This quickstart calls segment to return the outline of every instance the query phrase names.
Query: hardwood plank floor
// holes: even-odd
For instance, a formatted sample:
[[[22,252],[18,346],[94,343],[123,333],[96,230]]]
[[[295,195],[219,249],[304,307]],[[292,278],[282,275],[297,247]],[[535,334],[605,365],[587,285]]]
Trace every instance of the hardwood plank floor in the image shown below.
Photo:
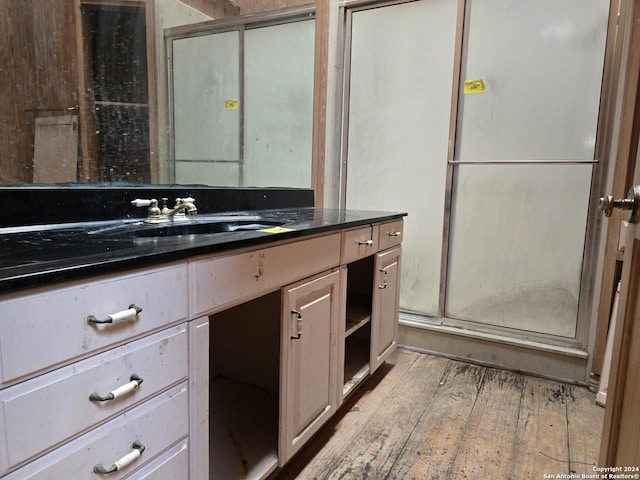
[[[604,409],[595,405],[595,396],[585,388],[399,349],[346,403],[336,415],[284,469],[270,477],[283,480],[360,479],[374,480],[391,479],[441,480],[474,479],[543,479],[545,474],[592,474],[597,458]]]

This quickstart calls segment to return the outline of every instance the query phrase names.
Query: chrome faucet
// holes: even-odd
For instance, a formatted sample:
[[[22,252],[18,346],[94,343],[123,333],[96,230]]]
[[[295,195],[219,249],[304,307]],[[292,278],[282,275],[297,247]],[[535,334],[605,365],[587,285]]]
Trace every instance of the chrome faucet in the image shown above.
[[[158,207],[158,203],[157,199],[135,199],[130,203],[137,207],[148,207],[147,217],[145,220],[146,223],[163,223],[175,219],[184,219],[186,214],[192,215],[197,213],[197,208],[195,205],[195,199],[188,197],[184,198],[176,198],[176,203],[173,209],[167,206],[168,198],[162,198],[162,209]]]

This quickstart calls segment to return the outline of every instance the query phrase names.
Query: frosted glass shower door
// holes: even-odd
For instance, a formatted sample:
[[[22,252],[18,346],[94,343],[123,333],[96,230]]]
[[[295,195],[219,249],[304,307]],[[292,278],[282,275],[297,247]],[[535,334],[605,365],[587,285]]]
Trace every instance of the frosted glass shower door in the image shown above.
[[[237,25],[201,25],[192,31],[178,31],[174,38],[169,35],[171,85],[170,112],[172,120],[172,158],[175,183],[190,183],[220,186],[243,186],[311,188],[314,87],[315,20],[308,6],[304,13],[291,13],[291,17],[280,18],[281,23],[265,25],[264,19],[259,16],[240,16]]]
[[[221,33],[173,40],[173,115],[175,174],[175,183],[191,183],[227,186],[238,186],[240,177],[240,112],[238,105],[240,98],[240,35],[238,31]]]
[[[311,183],[312,134],[313,112],[314,65],[315,19],[296,22],[245,31],[245,110],[244,114],[245,142],[244,147],[245,169],[244,186],[283,186],[309,188]]]
[[[592,170],[592,165],[459,165],[456,170],[452,216],[446,309],[446,317],[566,337],[575,336],[588,204]]]
[[[470,0],[461,75],[451,219],[445,313],[447,317],[520,330],[571,338],[576,337],[582,269],[609,6],[608,0]]]
[[[438,314],[446,176],[457,14],[457,0],[429,0],[352,12],[351,34],[347,169],[346,176],[346,208],[406,211],[403,251],[402,286],[400,304],[402,309],[433,315]]]

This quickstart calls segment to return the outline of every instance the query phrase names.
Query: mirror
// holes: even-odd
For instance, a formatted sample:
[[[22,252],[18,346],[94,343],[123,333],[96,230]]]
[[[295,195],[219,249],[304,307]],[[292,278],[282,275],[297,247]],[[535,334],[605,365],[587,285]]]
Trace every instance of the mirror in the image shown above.
[[[314,30],[312,14],[291,24],[281,13],[281,8],[314,10],[308,0],[275,0],[260,2],[244,0],[28,0],[29,8],[21,1],[0,1],[0,41],[6,54],[0,57],[0,70],[4,76],[0,93],[0,186],[34,184],[72,185],[89,183],[102,185],[186,183],[213,186],[255,186],[310,187],[313,106]],[[221,30],[239,37],[234,45],[220,41],[215,51],[195,45],[225,35]],[[218,61],[222,58],[235,65],[235,73]],[[165,33],[184,31],[165,42]],[[281,49],[296,44],[296,52]],[[302,35],[292,42],[292,32]]]
[[[311,162],[300,160],[312,157],[312,123],[313,117],[314,57],[308,53],[314,50],[315,28],[312,10],[300,10],[299,14],[271,20],[268,24],[252,23],[199,26],[166,30],[168,40],[171,143],[169,170],[173,175],[172,181],[184,184],[215,181],[217,185],[237,187],[250,186],[282,187],[311,187]]]

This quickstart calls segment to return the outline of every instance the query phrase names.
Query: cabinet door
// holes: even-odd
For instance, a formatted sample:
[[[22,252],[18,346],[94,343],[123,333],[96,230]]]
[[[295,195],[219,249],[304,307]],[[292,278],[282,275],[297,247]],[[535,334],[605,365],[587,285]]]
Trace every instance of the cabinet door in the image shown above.
[[[280,396],[280,424],[279,462],[282,466],[322,425],[336,411],[337,391],[337,337],[340,293],[339,288],[339,272],[335,271],[283,289],[282,318]]]
[[[377,369],[396,347],[398,336],[398,323],[400,280],[400,266],[401,248],[397,247],[392,249],[376,254],[375,263],[375,279],[373,287],[373,304],[371,334],[371,352],[370,365],[371,373]]]

